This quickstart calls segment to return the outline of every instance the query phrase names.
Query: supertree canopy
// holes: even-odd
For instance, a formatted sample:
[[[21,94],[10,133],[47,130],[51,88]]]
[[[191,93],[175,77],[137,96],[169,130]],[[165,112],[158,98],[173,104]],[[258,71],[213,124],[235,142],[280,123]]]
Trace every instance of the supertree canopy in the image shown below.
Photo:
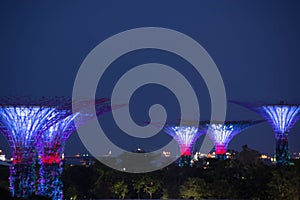
[[[207,127],[208,129],[207,134],[215,144],[216,158],[223,160],[226,159],[227,146],[234,136],[236,135],[245,129],[249,127],[263,121],[259,120],[261,121],[231,121],[223,122],[225,123],[214,121],[216,122],[209,122],[207,123]]]
[[[281,102],[278,104],[271,104],[259,103],[255,104],[243,103],[234,101],[232,102],[243,106],[258,113],[264,117],[272,126],[274,131],[276,143],[276,152],[274,157],[277,164],[280,165],[285,165],[290,164],[290,157],[288,145],[288,135],[290,130],[300,117],[300,105],[294,104],[288,104]]]
[[[204,131],[201,126],[198,127],[186,125],[187,126],[181,126],[170,124],[169,124],[164,127],[164,131],[175,139],[179,145],[180,149],[180,152],[181,156],[179,162],[179,166],[183,167],[184,166],[191,166],[192,149],[194,144],[199,137],[203,134],[204,134]]]
[[[17,97],[15,98],[4,98],[0,100],[0,127],[1,131],[7,140],[12,150],[13,162],[10,168],[10,189],[13,196],[26,198],[34,192],[36,188],[36,172],[37,152],[35,148],[41,135],[50,127],[66,116],[70,115],[72,112],[61,110],[65,105],[65,98],[53,98],[51,99],[43,98],[35,100],[23,97]]]
[[[48,164],[60,162],[60,159],[62,152],[63,154],[65,142],[69,137],[78,127],[75,127],[74,121],[75,117],[78,121],[77,125],[81,126],[89,120],[107,112],[111,111],[112,108],[116,108],[122,105],[117,105],[112,107],[110,104],[110,100],[106,98],[91,100],[82,100],[75,102],[82,107],[79,112],[73,113],[60,120],[49,128],[41,137],[38,147],[39,147],[39,155],[43,163],[48,163]],[[94,115],[88,111],[92,105],[95,105],[96,111],[96,115]],[[71,112],[71,106],[67,110],[62,111],[69,113]]]
[[[122,107],[124,105],[118,105],[110,106],[110,100],[106,98],[91,100],[83,100],[76,102],[78,108],[81,107],[80,112],[75,113],[66,117],[55,124],[48,129],[42,136],[39,144],[39,148],[40,166],[41,164],[39,182],[37,194],[50,197],[54,200],[59,200],[63,199],[62,184],[61,178],[62,168],[63,163],[61,159],[64,151],[65,143],[69,137],[78,127],[83,125],[89,120],[110,111],[114,108]],[[93,105],[95,105],[96,112],[95,116],[89,112]],[[77,128],[74,123],[75,117],[77,120]]]

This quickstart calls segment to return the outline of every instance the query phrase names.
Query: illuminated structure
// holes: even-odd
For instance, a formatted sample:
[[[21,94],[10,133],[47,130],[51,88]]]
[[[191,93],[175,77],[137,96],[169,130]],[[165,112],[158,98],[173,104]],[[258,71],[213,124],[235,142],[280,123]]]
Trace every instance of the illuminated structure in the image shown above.
[[[217,122],[208,122],[207,125],[207,134],[214,143],[215,146],[216,158],[222,160],[226,159],[227,146],[234,136],[238,134],[245,129],[249,127],[263,121],[228,121],[223,123],[219,122],[215,121]]]
[[[63,195],[62,190],[63,185],[60,178],[62,171],[62,167],[61,156],[64,150],[64,144],[69,136],[73,131],[73,120],[79,113],[69,115],[69,116],[50,127],[49,130],[44,133],[41,138],[39,145],[38,144],[39,149],[38,149],[40,168],[39,173],[40,177],[39,178],[37,191],[36,193],[43,196],[48,196],[53,198],[51,199],[62,199]]]
[[[180,167],[187,166],[191,166],[192,150],[193,146],[196,141],[204,132],[203,130],[197,127],[191,126],[184,126],[169,125],[165,126],[164,131],[175,139],[179,145],[180,148],[180,152],[181,156],[179,160],[179,165]]]
[[[233,103],[236,103],[256,112],[264,117],[272,126],[274,131],[276,143],[276,152],[274,157],[276,164],[281,165],[285,165],[290,164],[290,157],[288,143],[288,136],[290,130],[300,117],[299,112],[300,114],[300,105],[292,104],[285,104],[283,101],[278,104],[263,104],[265,103],[257,104],[248,104],[234,101]]]
[[[74,122],[75,117],[79,121],[79,125],[82,125],[86,122],[91,119],[107,112],[111,111],[111,108],[109,99],[102,98],[104,99],[98,99],[95,101],[96,115],[93,115],[87,111],[92,107],[94,101],[82,101],[78,102],[82,108],[79,112],[70,115],[61,120],[57,123],[49,128],[42,136],[39,143],[38,147],[40,165],[41,165],[39,173],[40,177],[38,183],[37,194],[50,197],[54,200],[63,200],[63,194],[62,189],[63,185],[61,180],[62,166],[63,164],[62,159],[62,155],[64,151],[65,143],[69,137],[76,129]],[[114,106],[115,109],[118,106]]]
[[[26,198],[32,194],[33,194],[36,188],[36,183],[37,175],[36,177],[37,152],[35,148],[38,144],[38,140],[45,131],[54,124],[66,116],[70,115],[72,112],[61,110],[65,105],[65,98],[56,98],[50,99],[42,98],[37,100],[21,97],[16,98],[4,98],[0,100],[0,127],[1,131],[7,140],[12,150],[13,162],[10,168],[10,189],[13,196]]]

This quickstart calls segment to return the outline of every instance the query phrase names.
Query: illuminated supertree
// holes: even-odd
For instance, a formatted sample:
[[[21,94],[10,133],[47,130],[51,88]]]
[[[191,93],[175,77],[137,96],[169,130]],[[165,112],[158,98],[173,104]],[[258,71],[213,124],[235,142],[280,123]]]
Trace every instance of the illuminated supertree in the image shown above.
[[[36,186],[36,171],[37,153],[35,148],[41,135],[50,127],[66,116],[70,115],[72,113],[60,109],[64,108],[66,99],[57,97],[51,99],[43,98],[35,100],[23,97],[18,97],[14,98],[2,98],[0,101],[0,127],[1,131],[7,140],[12,150],[13,162],[10,168],[10,189],[13,196],[26,198],[35,192]]]
[[[179,165],[180,167],[187,166],[191,166],[192,150],[193,146],[196,141],[204,132],[204,131],[200,125],[200,128],[193,126],[188,126],[169,125],[165,126],[164,131],[175,139],[179,145],[180,149],[180,152],[181,156],[179,160]]]
[[[208,122],[207,125],[207,134],[214,143],[215,147],[216,154],[216,158],[222,160],[226,159],[227,146],[234,136],[238,134],[245,129],[255,124],[262,122],[261,120],[259,121],[228,121],[223,123],[219,122]]]
[[[38,189],[37,194],[50,197],[54,200],[62,200],[63,198],[61,174],[63,169],[62,155],[64,151],[65,143],[69,137],[78,127],[78,125],[81,126],[89,120],[107,112],[111,111],[112,107],[111,107],[109,99],[104,98],[95,100],[95,102],[91,101],[81,101],[77,102],[82,109],[78,112],[68,116],[61,120],[57,123],[49,128],[42,136],[38,145],[40,161],[40,173]],[[96,115],[91,114],[89,110],[94,103],[96,110]],[[74,119],[77,118],[77,127],[75,127]],[[120,105],[113,107],[114,108],[120,107]]]
[[[43,134],[41,138],[38,146],[39,162],[40,165],[38,187],[36,193],[43,196],[48,196],[53,198],[51,199],[62,199],[63,195],[62,190],[63,185],[60,178],[62,171],[62,167],[61,156],[63,152],[64,148],[64,144],[68,137],[74,130],[73,120],[79,113],[70,115],[52,126]]]
[[[281,165],[287,165],[291,163],[290,158],[288,143],[288,136],[290,130],[300,117],[300,105],[294,104],[285,104],[283,101],[278,104],[271,104],[259,103],[255,104],[243,103],[234,101],[232,102],[241,105],[251,110],[256,112],[261,115],[270,123],[273,128],[275,136],[276,144],[276,152],[274,157],[276,164]]]

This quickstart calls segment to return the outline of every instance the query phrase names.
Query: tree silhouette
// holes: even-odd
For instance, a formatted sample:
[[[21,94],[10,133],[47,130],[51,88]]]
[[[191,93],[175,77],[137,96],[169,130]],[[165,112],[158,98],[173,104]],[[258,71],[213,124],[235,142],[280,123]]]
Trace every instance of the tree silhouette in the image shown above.
[[[205,181],[202,179],[197,177],[195,178],[188,178],[180,187],[180,197],[187,199],[193,198],[194,199],[198,199],[202,198],[207,197],[209,196],[208,191],[207,185]]]
[[[126,194],[127,194],[129,190],[128,191],[128,186],[124,181],[124,180],[120,181],[119,181],[113,184],[112,189],[111,187],[112,192],[118,196],[118,198],[124,199]]]
[[[295,169],[294,167],[289,167],[287,168],[282,168],[278,170],[273,170],[271,180],[268,185],[269,187],[268,194],[269,192],[269,197],[273,199],[288,199],[295,200],[299,199],[300,195],[300,179],[299,175]]]

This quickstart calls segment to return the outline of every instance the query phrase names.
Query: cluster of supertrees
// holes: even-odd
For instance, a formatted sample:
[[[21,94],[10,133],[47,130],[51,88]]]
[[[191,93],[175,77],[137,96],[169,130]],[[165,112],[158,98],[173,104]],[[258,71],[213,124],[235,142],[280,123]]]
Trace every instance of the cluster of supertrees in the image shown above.
[[[18,197],[26,198],[33,194],[41,195],[50,197],[55,200],[59,200],[63,199],[61,175],[62,171],[62,155],[64,151],[65,142],[68,138],[76,129],[87,121],[111,110],[110,100],[105,98],[93,100],[78,100],[75,104],[81,108],[80,112],[72,113],[72,99],[62,97],[31,99],[27,97],[16,97],[14,98],[2,98],[0,102],[0,130],[7,140],[12,150],[13,163],[10,167],[10,189],[13,196]],[[96,114],[92,114],[88,111],[95,105]],[[76,128],[74,121],[75,117],[77,121]]]
[[[55,200],[63,199],[61,175],[62,171],[62,157],[66,140],[77,128],[83,125],[88,121],[114,109],[123,105],[111,106],[109,99],[84,100],[72,101],[72,99],[63,97],[32,99],[25,97],[17,97],[15,98],[4,98],[0,99],[0,130],[7,140],[12,150],[13,162],[10,168],[10,189],[13,196],[26,198],[33,194],[36,194],[50,197]],[[214,144],[217,159],[226,159],[227,146],[233,137],[249,127],[265,120],[258,120],[254,121],[249,120],[245,121],[204,121],[189,123],[188,122],[178,125],[178,123],[166,124],[164,127],[165,132],[175,139],[179,145],[181,156],[179,160],[179,166],[191,166],[192,153],[195,142],[202,134],[207,134]],[[273,127],[275,133],[276,147],[275,160],[278,165],[286,165],[290,164],[290,159],[288,147],[288,132],[300,117],[300,106],[281,102],[278,104],[254,104],[233,102],[246,107],[262,115]],[[79,108],[78,112],[73,112],[71,107],[75,105]],[[94,114],[90,110],[96,110]]]
[[[178,126],[171,124],[166,125],[164,129],[166,133],[172,136],[176,140],[180,147],[181,156],[178,163],[180,167],[187,166],[192,166],[192,149],[197,139],[202,135],[206,133],[213,142],[215,147],[216,154],[216,158],[224,160],[226,157],[227,147],[232,138],[239,133],[245,129],[249,127],[258,123],[262,122],[262,120],[253,121],[247,120],[249,121],[227,121],[223,123],[218,121],[204,121],[197,123],[190,123],[194,125],[189,126],[187,122],[182,126]],[[198,124],[198,127],[195,127],[195,124]]]
[[[227,147],[232,138],[247,128],[264,121],[265,120],[258,120],[254,121],[250,120],[246,120],[242,121],[229,121],[221,122],[215,121],[199,122],[197,127],[194,122],[192,126],[187,125],[169,124],[165,125],[164,130],[167,133],[175,139],[180,147],[181,156],[179,160],[179,166],[191,166],[192,153],[192,149],[196,141],[202,134],[206,133],[213,142],[215,148],[216,158],[222,160],[226,159]],[[274,130],[276,143],[276,149],[274,157],[275,163],[278,165],[287,165],[291,164],[288,143],[288,135],[290,130],[300,117],[300,105],[294,104],[288,104],[281,102],[278,104],[272,104],[260,103],[252,104],[233,101],[231,102],[233,103],[241,105],[262,115],[272,126]]]

